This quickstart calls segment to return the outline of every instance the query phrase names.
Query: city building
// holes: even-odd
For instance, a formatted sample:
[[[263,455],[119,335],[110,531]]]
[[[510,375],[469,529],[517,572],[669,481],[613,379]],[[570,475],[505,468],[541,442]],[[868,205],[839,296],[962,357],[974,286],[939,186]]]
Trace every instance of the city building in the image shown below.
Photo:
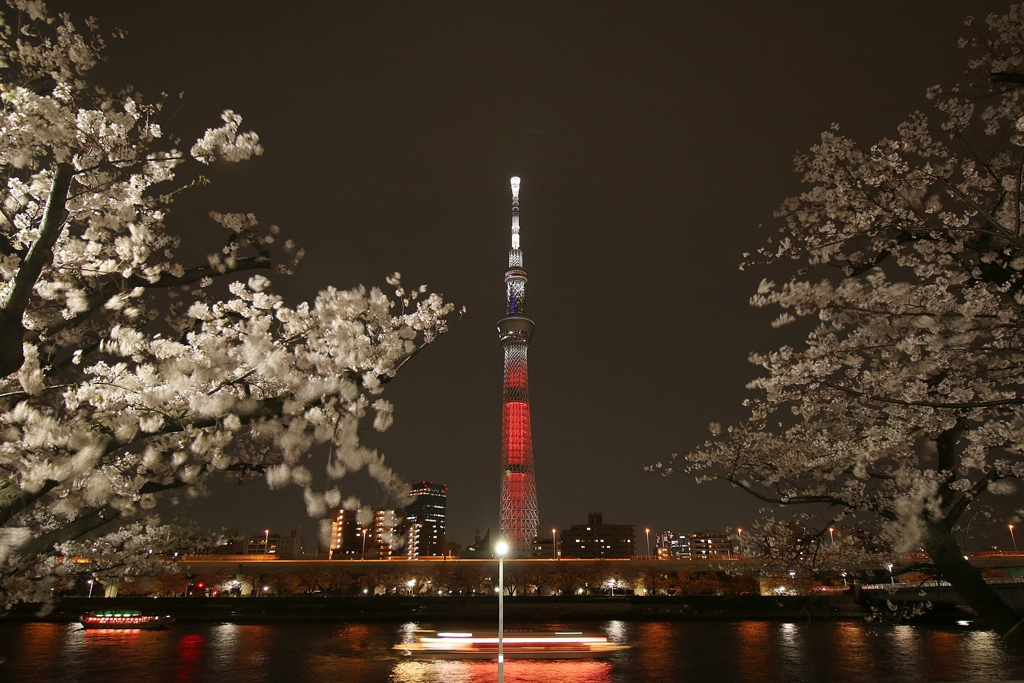
[[[304,553],[304,542],[301,525],[298,525],[290,531],[288,535],[282,536],[278,539],[278,557],[285,559],[301,559]]]
[[[265,530],[263,534],[258,534],[251,537],[245,545],[244,554],[263,555],[272,555],[284,559],[300,559],[304,550],[304,544],[300,525],[292,530],[286,537],[276,533],[271,534],[269,529]]]
[[[254,535],[249,538],[244,550],[244,554],[263,555],[276,555],[278,551],[279,534],[270,534],[269,528],[262,534]]]
[[[696,560],[732,556],[732,542],[729,534],[725,532],[699,532],[690,535],[690,558]]]
[[[360,545],[360,559],[390,559],[404,543],[402,531],[404,519],[403,513],[393,509],[379,509],[374,511],[374,519],[369,525],[357,525],[357,534]]]
[[[657,553],[658,559],[689,559],[691,555],[690,537],[685,534],[681,534],[671,531],[663,531],[656,538]]]
[[[557,544],[555,539],[551,537],[539,537],[534,541],[533,548],[532,557],[536,559],[557,559],[559,553],[557,548]]]
[[[509,556],[528,557],[532,554],[533,544],[537,536],[538,514],[532,443],[532,434],[528,388],[527,353],[535,326],[524,314],[525,292],[527,274],[523,267],[523,253],[520,247],[519,197],[520,179],[514,176],[511,180],[512,204],[511,247],[505,276],[506,290],[506,316],[498,322],[497,328],[504,352],[501,481],[500,519],[501,537],[510,547]]]
[[[347,510],[341,507],[330,509],[328,517],[330,524],[330,535],[328,539],[328,547],[318,549],[320,553],[326,554],[332,559],[357,559],[360,555],[360,545],[361,539],[358,532],[358,527],[355,510]]]
[[[410,495],[417,497],[405,510],[405,553],[408,558],[444,555],[447,489],[446,485],[426,481],[422,481],[411,488]]]
[[[561,531],[561,558],[627,558],[635,555],[635,525],[619,525],[603,524],[603,513],[589,513],[587,525],[573,525],[568,529]]]
[[[474,543],[461,552],[460,558],[465,559],[490,559],[494,558],[493,544],[490,535],[490,528],[482,537],[479,529],[475,529]]]

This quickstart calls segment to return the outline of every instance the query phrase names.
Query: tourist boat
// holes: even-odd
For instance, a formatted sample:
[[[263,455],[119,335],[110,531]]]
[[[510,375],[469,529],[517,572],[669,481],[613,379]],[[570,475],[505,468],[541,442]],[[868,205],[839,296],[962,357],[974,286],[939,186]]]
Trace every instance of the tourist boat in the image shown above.
[[[510,631],[503,635],[503,651],[505,659],[578,659],[607,657],[631,646],[610,642],[604,634],[588,634],[578,631],[537,632]],[[498,655],[498,636],[496,632],[445,632],[421,631],[415,633],[411,641],[395,645],[394,649],[401,651],[412,657],[434,659],[496,659]]]
[[[81,616],[79,620],[85,629],[145,629],[150,630],[165,629],[169,624],[174,622],[174,617],[168,616],[143,615],[141,611],[129,610],[113,610],[107,611],[91,612]]]

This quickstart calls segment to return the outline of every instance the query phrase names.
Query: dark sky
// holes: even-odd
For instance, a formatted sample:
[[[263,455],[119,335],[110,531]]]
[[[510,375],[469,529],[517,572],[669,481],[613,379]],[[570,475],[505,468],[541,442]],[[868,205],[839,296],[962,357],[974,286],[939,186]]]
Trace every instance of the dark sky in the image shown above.
[[[693,2],[313,3],[301,10],[282,2],[94,0],[86,4],[104,29],[123,28],[128,37],[112,44],[95,80],[111,87],[132,83],[148,96],[185,91],[185,105],[169,128],[187,140],[200,136],[225,108],[235,109],[260,136],[267,152],[257,161],[209,170],[213,185],[189,193],[176,207],[170,226],[212,251],[221,237],[206,211],[251,211],[308,249],[297,275],[272,279],[290,303],[312,298],[319,288],[379,284],[396,269],[409,285],[426,284],[469,312],[449,334],[406,366],[384,394],[396,404],[396,424],[374,442],[403,476],[449,484],[449,538],[471,543],[474,527],[498,527],[502,355],[494,324],[503,314],[511,174],[522,176],[522,239],[529,280],[527,313],[537,324],[529,360],[541,533],[585,520],[588,511],[603,511],[606,521],[687,532],[748,524],[758,506],[727,487],[647,474],[643,467],[702,443],[709,423],[742,419],[745,384],[756,374],[746,355],[783,343],[768,324],[775,312],[750,310],[747,301],[766,271],[739,272],[740,255],[761,245],[779,202],[801,189],[791,160],[833,122],[867,145],[888,134],[913,110],[926,107],[925,87],[958,79],[967,61],[955,41],[969,31],[962,19],[1007,9],[996,1]],[[175,508],[211,527],[232,526],[248,533],[302,523],[313,539],[298,488],[270,493],[262,482],[245,486],[214,484],[214,495]],[[381,507],[389,503],[363,473],[343,480],[343,490]],[[81,3],[55,3],[81,19]]]

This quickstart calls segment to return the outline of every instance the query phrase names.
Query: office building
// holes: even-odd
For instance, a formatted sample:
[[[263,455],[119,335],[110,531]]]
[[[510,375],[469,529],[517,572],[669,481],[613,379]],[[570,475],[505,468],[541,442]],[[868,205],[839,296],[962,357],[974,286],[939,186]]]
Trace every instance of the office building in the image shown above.
[[[447,487],[442,484],[438,485],[428,481],[421,481],[411,488],[410,494],[416,498],[405,510],[405,555],[409,558],[429,556],[439,556],[444,554],[446,515]]]

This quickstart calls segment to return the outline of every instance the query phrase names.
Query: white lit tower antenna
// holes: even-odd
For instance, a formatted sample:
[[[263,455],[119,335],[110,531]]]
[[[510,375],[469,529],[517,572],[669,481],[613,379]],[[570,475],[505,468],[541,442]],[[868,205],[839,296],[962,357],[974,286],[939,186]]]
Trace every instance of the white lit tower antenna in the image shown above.
[[[533,322],[524,315],[525,291],[527,275],[523,268],[523,257],[520,244],[519,201],[520,178],[514,176],[511,180],[512,202],[511,248],[509,254],[509,267],[505,275],[507,302],[507,316],[498,322],[497,328],[504,351],[504,381],[502,435],[502,465],[500,521],[502,537],[508,544],[511,556],[528,557],[537,534],[538,518],[528,387],[527,351],[535,327]]]

